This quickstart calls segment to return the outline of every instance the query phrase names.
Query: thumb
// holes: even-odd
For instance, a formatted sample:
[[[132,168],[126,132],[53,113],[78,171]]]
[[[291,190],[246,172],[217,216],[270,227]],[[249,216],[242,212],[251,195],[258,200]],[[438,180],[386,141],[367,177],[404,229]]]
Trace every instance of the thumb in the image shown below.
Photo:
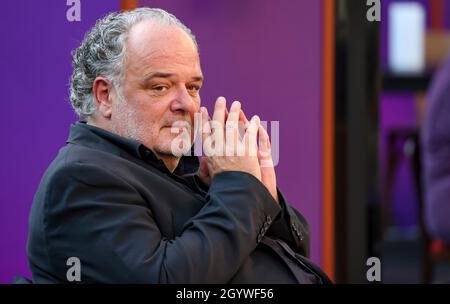
[[[211,177],[210,177],[207,159],[206,157],[201,157],[199,166],[198,175],[203,182],[208,185],[209,185],[211,181]]]

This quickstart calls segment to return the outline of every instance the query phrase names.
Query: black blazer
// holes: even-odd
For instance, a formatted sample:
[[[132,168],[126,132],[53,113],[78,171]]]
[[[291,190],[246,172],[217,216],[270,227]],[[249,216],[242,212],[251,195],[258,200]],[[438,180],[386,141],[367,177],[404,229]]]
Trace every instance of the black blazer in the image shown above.
[[[325,275],[305,257],[309,255],[309,236],[307,223],[300,213],[288,205],[280,192],[280,206],[276,203],[265,187],[252,175],[241,172],[226,172],[215,175],[209,188],[202,183],[195,174],[199,164],[196,157],[184,157],[173,174],[144,145],[83,123],[77,123],[72,126],[70,138],[44,174],[34,199],[30,217],[27,250],[34,283],[67,282],[66,275],[69,268],[66,263],[70,257],[77,257],[81,263],[81,282],[122,283],[312,283],[329,282]]]

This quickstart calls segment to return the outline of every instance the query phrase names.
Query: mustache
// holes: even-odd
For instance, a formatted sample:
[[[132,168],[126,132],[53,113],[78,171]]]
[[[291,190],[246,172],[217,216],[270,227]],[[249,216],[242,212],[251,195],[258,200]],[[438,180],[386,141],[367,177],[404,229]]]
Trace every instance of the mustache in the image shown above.
[[[183,117],[185,118],[180,118],[167,121],[162,124],[162,127],[174,127],[186,125],[186,123],[190,126],[192,127],[192,119],[187,117]]]

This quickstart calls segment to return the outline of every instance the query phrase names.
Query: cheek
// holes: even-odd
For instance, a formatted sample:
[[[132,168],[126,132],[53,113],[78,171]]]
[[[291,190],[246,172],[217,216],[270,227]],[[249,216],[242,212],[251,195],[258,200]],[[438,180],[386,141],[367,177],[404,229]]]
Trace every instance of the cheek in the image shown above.
[[[157,103],[153,103],[146,102],[139,104],[140,105],[136,108],[136,112],[139,118],[140,122],[147,125],[151,124],[152,125],[160,125],[162,122],[164,116],[165,110],[166,109],[160,105],[162,104]]]

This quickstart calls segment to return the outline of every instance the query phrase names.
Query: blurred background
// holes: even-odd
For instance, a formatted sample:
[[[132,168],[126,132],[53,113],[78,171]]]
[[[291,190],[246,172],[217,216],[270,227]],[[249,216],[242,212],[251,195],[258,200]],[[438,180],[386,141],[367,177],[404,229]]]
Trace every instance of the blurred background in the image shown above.
[[[311,257],[336,283],[367,283],[368,257],[378,257],[381,262],[381,283],[433,283],[450,282],[450,194],[450,124],[450,106],[445,94],[450,88],[450,66],[445,64],[450,50],[450,0],[383,0],[379,1],[349,0],[107,0],[81,0],[17,1],[7,0],[1,5],[5,13],[0,22],[0,33],[3,38],[0,56],[2,62],[0,99],[2,103],[0,194],[0,283],[11,283],[14,275],[30,276],[26,254],[29,209],[42,174],[67,139],[70,124],[77,120],[68,100],[68,85],[71,72],[71,51],[79,45],[86,31],[100,18],[110,12],[144,6],[163,8],[174,14],[193,31],[198,40],[205,81],[201,94],[203,104],[211,108],[217,96],[223,95],[229,100],[240,100],[248,113],[258,114],[266,121],[279,121],[279,162],[276,169],[279,186],[291,204],[304,214],[311,226]],[[73,18],[75,5],[79,8],[79,18]]]
[[[450,48],[450,0],[405,1],[383,0],[382,5],[381,39],[380,50],[382,85],[379,102],[379,132],[380,170],[382,185],[382,202],[379,210],[381,218],[380,243],[374,245],[377,251],[382,253],[384,258],[384,282],[427,283],[450,283],[449,257],[450,249],[448,245],[450,231],[448,221],[450,213],[449,152],[450,113],[447,109],[450,105],[448,84],[450,80],[448,57]]]

